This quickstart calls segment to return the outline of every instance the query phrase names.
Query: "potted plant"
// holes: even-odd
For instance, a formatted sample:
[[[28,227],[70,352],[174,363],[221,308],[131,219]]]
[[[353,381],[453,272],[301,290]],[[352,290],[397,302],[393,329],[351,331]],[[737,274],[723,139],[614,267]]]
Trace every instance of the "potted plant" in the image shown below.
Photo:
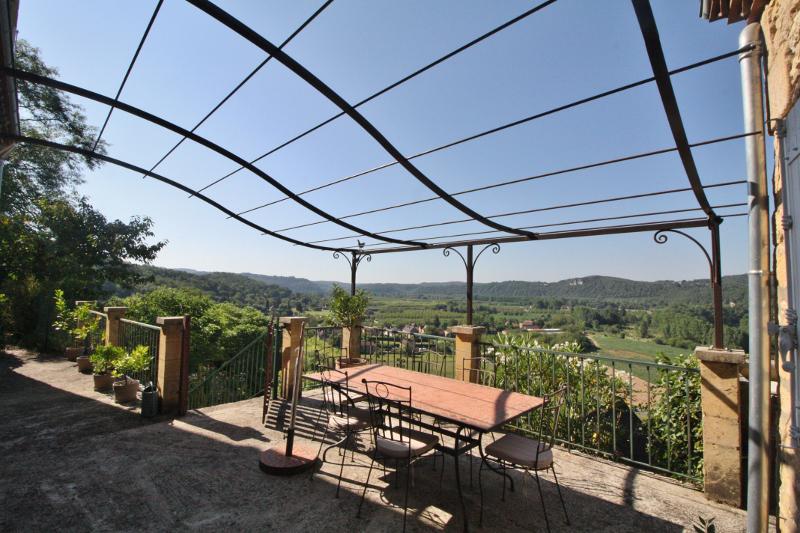
[[[98,319],[90,313],[90,308],[88,304],[83,304],[80,306],[76,307],[76,323],[79,324],[73,331],[76,339],[83,339],[83,344],[82,353],[75,358],[78,365],[78,371],[84,373],[90,373],[92,370],[92,365],[89,356],[96,348],[93,342],[100,327],[100,323]]]
[[[369,300],[368,295],[362,290],[358,290],[353,296],[339,286],[335,285],[332,291],[330,301],[330,320],[337,326],[342,327],[342,356],[339,360],[339,367],[344,368],[366,364],[366,360],[358,357],[353,357],[352,354],[360,352],[361,327]]]
[[[112,372],[114,368],[114,361],[123,357],[126,355],[125,351],[122,347],[116,346],[99,346],[92,354],[89,358],[93,369],[94,389],[97,391],[107,391],[111,389],[113,384],[113,379]]]
[[[80,356],[87,355],[88,348],[91,335],[99,330],[99,321],[90,313],[91,309],[90,305],[86,303],[80,305],[71,310],[67,306],[62,289],[56,289],[54,293],[54,300],[56,312],[56,319],[53,324],[55,330],[69,333],[71,340],[71,345],[66,347],[65,354],[68,360],[75,362]],[[87,358],[79,366],[79,370],[84,371],[90,366]]]
[[[123,403],[131,402],[137,400],[137,393],[139,389],[139,381],[130,377],[133,373],[141,372],[147,369],[150,363],[149,348],[143,345],[139,345],[129,352],[124,354],[113,362],[114,367],[112,375],[116,378],[113,387],[116,403]]]

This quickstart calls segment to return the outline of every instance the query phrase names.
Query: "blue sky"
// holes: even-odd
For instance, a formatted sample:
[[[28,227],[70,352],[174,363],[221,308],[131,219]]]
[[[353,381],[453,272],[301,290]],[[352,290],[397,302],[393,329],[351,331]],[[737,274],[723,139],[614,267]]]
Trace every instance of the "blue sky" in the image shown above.
[[[361,112],[406,155],[652,75],[630,1],[562,0],[360,108]],[[534,2],[337,0],[284,49],[349,101],[356,102],[522,12]],[[453,191],[674,145],[654,83],[416,160],[417,166],[447,191]],[[155,263],[162,266],[345,280],[348,266],[328,253],[300,248],[259,234],[183,193],[108,164],[89,175],[81,190],[109,219],[145,215],[154,219],[157,238],[170,241]],[[264,53],[182,0],[166,0],[120,99],[190,128],[265,57]],[[21,1],[18,34],[40,48],[47,63],[58,68],[62,79],[113,97],[156,2],[152,0],[58,2],[50,0]],[[691,243],[676,238],[657,246],[649,233],[505,245],[498,256],[482,256],[475,281],[553,280],[596,274],[647,280],[702,278],[709,273],[704,259]],[[338,109],[276,61],[272,61],[197,131],[249,160],[336,113]],[[483,215],[688,186],[678,156],[674,153],[462,196],[460,200]],[[348,118],[342,118],[257,164],[295,192],[387,162],[389,156]],[[735,58],[672,77],[690,143],[743,132],[738,64]],[[653,0],[653,7],[670,69],[736,49],[740,25],[711,24],[698,18],[698,1]],[[399,167],[393,167],[305,197],[309,201],[338,216],[430,196],[430,191]],[[359,271],[360,281],[413,282],[463,280],[463,264],[439,250],[377,256]],[[149,169],[178,139],[176,135],[117,110],[104,133],[111,155]],[[318,7],[321,2],[240,0],[218,3],[274,43],[280,43]],[[690,192],[647,199],[502,218],[502,224],[522,226],[697,206]],[[197,189],[237,168],[235,164],[188,141],[159,167],[159,172]],[[440,201],[352,219],[352,223],[375,231],[464,218],[462,213]],[[745,179],[743,141],[735,141],[693,150],[704,184]],[[208,195],[238,211],[280,198],[281,194],[246,170],[208,189]],[[723,270],[727,275],[746,271],[746,218],[727,219],[722,226]],[[290,201],[248,214],[253,221],[273,229],[316,221],[319,217]],[[486,230],[473,222],[393,234],[404,239]],[[352,231],[327,223],[287,233],[299,239],[314,240],[350,235]],[[713,204],[745,202],[746,190],[743,185],[707,191]],[[108,108],[78,98],[92,124],[101,125]],[[708,231],[689,230],[705,243]]]

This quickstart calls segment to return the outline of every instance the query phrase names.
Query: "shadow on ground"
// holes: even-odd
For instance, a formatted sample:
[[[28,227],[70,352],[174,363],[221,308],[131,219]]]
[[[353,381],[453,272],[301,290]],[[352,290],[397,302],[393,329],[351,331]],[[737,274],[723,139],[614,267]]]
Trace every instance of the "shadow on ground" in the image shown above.
[[[311,481],[308,474],[289,478],[267,476],[258,469],[258,452],[281,440],[288,409],[279,402],[272,404],[266,429],[261,425],[262,399],[255,399],[195,411],[177,420],[148,421],[131,412],[74,391],[76,378],[90,389],[89,380],[78,376],[71,363],[0,355],[0,445],[4,460],[0,464],[0,530],[89,530],[314,531],[400,531],[405,476],[401,471],[400,488],[392,487],[397,475],[392,468],[374,470],[361,519],[355,516],[369,465],[365,439],[354,459],[347,453],[340,499],[333,498],[342,457],[333,450]],[[548,479],[542,484],[554,531],[682,531],[686,522],[644,513],[640,496],[628,504],[586,489],[600,483],[571,468],[563,487],[573,526],[564,526],[554,484]],[[409,504],[409,531],[463,530],[452,459],[447,457],[440,490],[441,461],[423,460],[417,464]],[[483,531],[518,531],[545,530],[535,485],[529,481],[525,491],[517,474],[518,489],[501,502],[502,483],[497,475],[484,471],[486,505]],[[298,413],[298,439],[311,438],[318,415],[318,400],[306,396]],[[477,529],[480,499],[476,481],[470,490],[467,458],[462,458],[462,479],[470,524]],[[658,495],[648,495],[658,505]]]

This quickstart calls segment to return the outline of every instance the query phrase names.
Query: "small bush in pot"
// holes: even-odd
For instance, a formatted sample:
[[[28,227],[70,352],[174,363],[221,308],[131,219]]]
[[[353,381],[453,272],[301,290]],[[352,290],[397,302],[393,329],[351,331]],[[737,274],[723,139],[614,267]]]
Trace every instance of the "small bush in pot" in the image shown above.
[[[90,304],[86,303],[77,306],[73,309],[69,309],[64,298],[64,291],[57,288],[54,293],[54,303],[56,311],[56,319],[53,324],[54,330],[68,333],[71,339],[71,345],[66,347],[65,354],[68,360],[75,362],[80,355],[88,355],[91,340],[93,336],[99,329],[100,324],[96,317],[92,316]],[[89,363],[88,359],[83,361],[82,365],[78,370],[85,371],[88,367]]]
[[[120,357],[114,360],[113,365],[114,366],[113,375],[117,380],[113,385],[116,403],[124,403],[136,400],[139,387],[139,381],[130,377],[131,375],[142,372],[148,368],[150,363],[149,347],[140,344],[129,352],[125,353]]]
[[[360,343],[360,327],[365,316],[369,300],[368,295],[361,289],[352,295],[339,286],[334,284],[329,303],[330,309],[330,320],[336,326],[350,329],[349,339],[352,346],[342,347],[343,356],[339,360],[339,366],[344,368],[366,364],[366,360],[352,356],[351,353],[355,351]]]
[[[98,346],[89,358],[93,368],[94,378],[94,389],[98,391],[106,391],[112,389],[113,379],[112,372],[114,368],[114,361],[125,356],[126,352],[122,347],[116,346]]]

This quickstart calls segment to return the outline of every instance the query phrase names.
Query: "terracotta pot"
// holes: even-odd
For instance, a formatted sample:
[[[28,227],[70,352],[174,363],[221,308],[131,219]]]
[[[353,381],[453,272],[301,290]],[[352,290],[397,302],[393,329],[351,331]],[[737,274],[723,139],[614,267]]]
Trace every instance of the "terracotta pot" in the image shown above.
[[[338,360],[339,368],[347,368],[361,366],[367,364],[367,360],[362,358],[341,358]]]
[[[139,384],[138,380],[128,379],[127,381],[123,380],[114,382],[113,387],[115,399],[115,402],[120,403],[125,403],[132,402],[137,400],[137,393],[139,389]]]
[[[91,373],[92,369],[92,364],[88,356],[84,355],[80,355],[76,359],[78,366],[78,371],[84,373]]]
[[[84,350],[83,347],[66,347],[65,354],[68,360],[74,362],[76,361],[77,357],[82,355]]]
[[[94,382],[94,390],[99,391],[107,391],[111,389],[113,384],[113,377],[109,374],[96,374],[93,376]]]

